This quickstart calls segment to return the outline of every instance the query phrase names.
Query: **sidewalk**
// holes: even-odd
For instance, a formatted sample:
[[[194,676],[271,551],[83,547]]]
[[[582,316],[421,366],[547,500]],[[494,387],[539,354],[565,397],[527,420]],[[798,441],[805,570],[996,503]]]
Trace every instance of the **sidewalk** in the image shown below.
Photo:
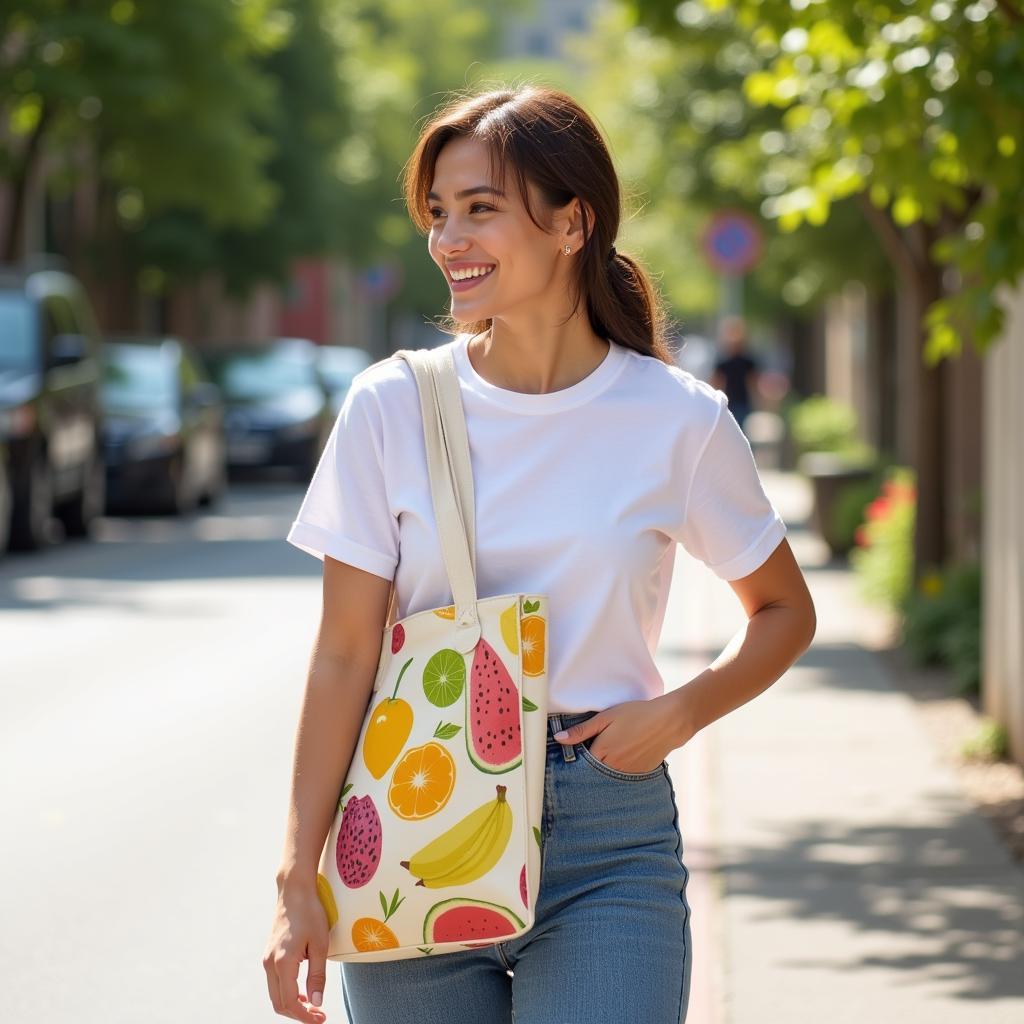
[[[788,536],[814,597],[819,625],[812,646],[778,682],[752,701],[707,728],[669,758],[684,837],[694,954],[689,1024],[844,1024],[848,1021],[1011,1024],[1024,1018],[1024,873],[1008,854],[989,822],[970,805],[949,769],[941,763],[910,699],[889,685],[882,662],[858,643],[877,623],[856,596],[850,572],[830,562],[825,544],[804,528],[811,496],[800,476],[765,468],[762,481],[789,527]],[[682,684],[710,663],[745,619],[731,588],[680,549],[658,659],[669,687]]]

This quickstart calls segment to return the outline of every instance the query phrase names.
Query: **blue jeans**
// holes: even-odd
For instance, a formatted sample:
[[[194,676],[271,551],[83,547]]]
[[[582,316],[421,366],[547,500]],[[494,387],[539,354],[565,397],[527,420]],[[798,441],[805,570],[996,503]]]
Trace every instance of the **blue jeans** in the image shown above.
[[[552,734],[597,713],[549,714],[542,833],[542,855],[536,921],[524,936],[488,947],[396,961],[341,963],[344,1004],[352,1024],[622,1024],[631,1020],[652,1024],[681,1024],[685,1019],[690,990],[691,960],[690,908],[686,898],[688,871],[683,862],[675,794],[665,761],[651,772],[630,775],[604,765],[588,751],[593,739],[569,746],[554,740]]]

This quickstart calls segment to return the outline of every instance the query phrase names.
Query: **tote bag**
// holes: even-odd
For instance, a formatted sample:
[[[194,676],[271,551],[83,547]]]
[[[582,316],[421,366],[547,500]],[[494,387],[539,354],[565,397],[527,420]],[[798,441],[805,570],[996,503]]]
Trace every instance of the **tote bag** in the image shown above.
[[[476,593],[474,495],[467,431],[451,348],[397,351],[413,369],[419,394],[432,500],[453,603],[392,620],[397,597],[392,589],[373,690],[319,864],[316,888],[330,924],[329,961],[378,961],[435,955],[495,944],[524,934],[533,925],[541,861],[541,827],[547,736],[547,596],[513,592],[479,599]]]

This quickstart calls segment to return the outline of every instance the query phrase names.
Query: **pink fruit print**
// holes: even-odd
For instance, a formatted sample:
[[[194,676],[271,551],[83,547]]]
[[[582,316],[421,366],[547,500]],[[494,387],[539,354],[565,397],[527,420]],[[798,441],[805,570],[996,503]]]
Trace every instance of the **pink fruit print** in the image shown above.
[[[379,865],[382,845],[382,831],[380,818],[371,796],[350,798],[344,808],[336,846],[336,865],[341,880],[348,888],[358,888],[367,884],[373,877]]]
[[[397,654],[403,647],[405,639],[405,631],[403,625],[399,623],[393,626],[391,642],[391,648],[392,654]]]
[[[528,895],[526,879],[526,866],[524,862],[521,872],[520,879],[520,894],[524,907],[528,907]]]
[[[466,705],[467,725],[466,732],[468,753],[475,766],[486,772],[495,774],[507,772],[519,766],[522,760],[521,711],[520,694],[508,670],[492,646],[482,636],[476,646],[471,672],[470,689]]]

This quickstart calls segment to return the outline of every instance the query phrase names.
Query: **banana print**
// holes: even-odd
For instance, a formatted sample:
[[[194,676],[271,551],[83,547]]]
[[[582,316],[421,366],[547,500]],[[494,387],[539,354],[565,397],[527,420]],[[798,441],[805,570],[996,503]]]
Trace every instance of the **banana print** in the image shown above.
[[[463,884],[475,880],[493,868],[505,851],[512,833],[512,812],[505,798],[506,787],[498,784],[496,798],[481,805],[406,861],[399,862],[421,881],[416,884],[434,888]]]

